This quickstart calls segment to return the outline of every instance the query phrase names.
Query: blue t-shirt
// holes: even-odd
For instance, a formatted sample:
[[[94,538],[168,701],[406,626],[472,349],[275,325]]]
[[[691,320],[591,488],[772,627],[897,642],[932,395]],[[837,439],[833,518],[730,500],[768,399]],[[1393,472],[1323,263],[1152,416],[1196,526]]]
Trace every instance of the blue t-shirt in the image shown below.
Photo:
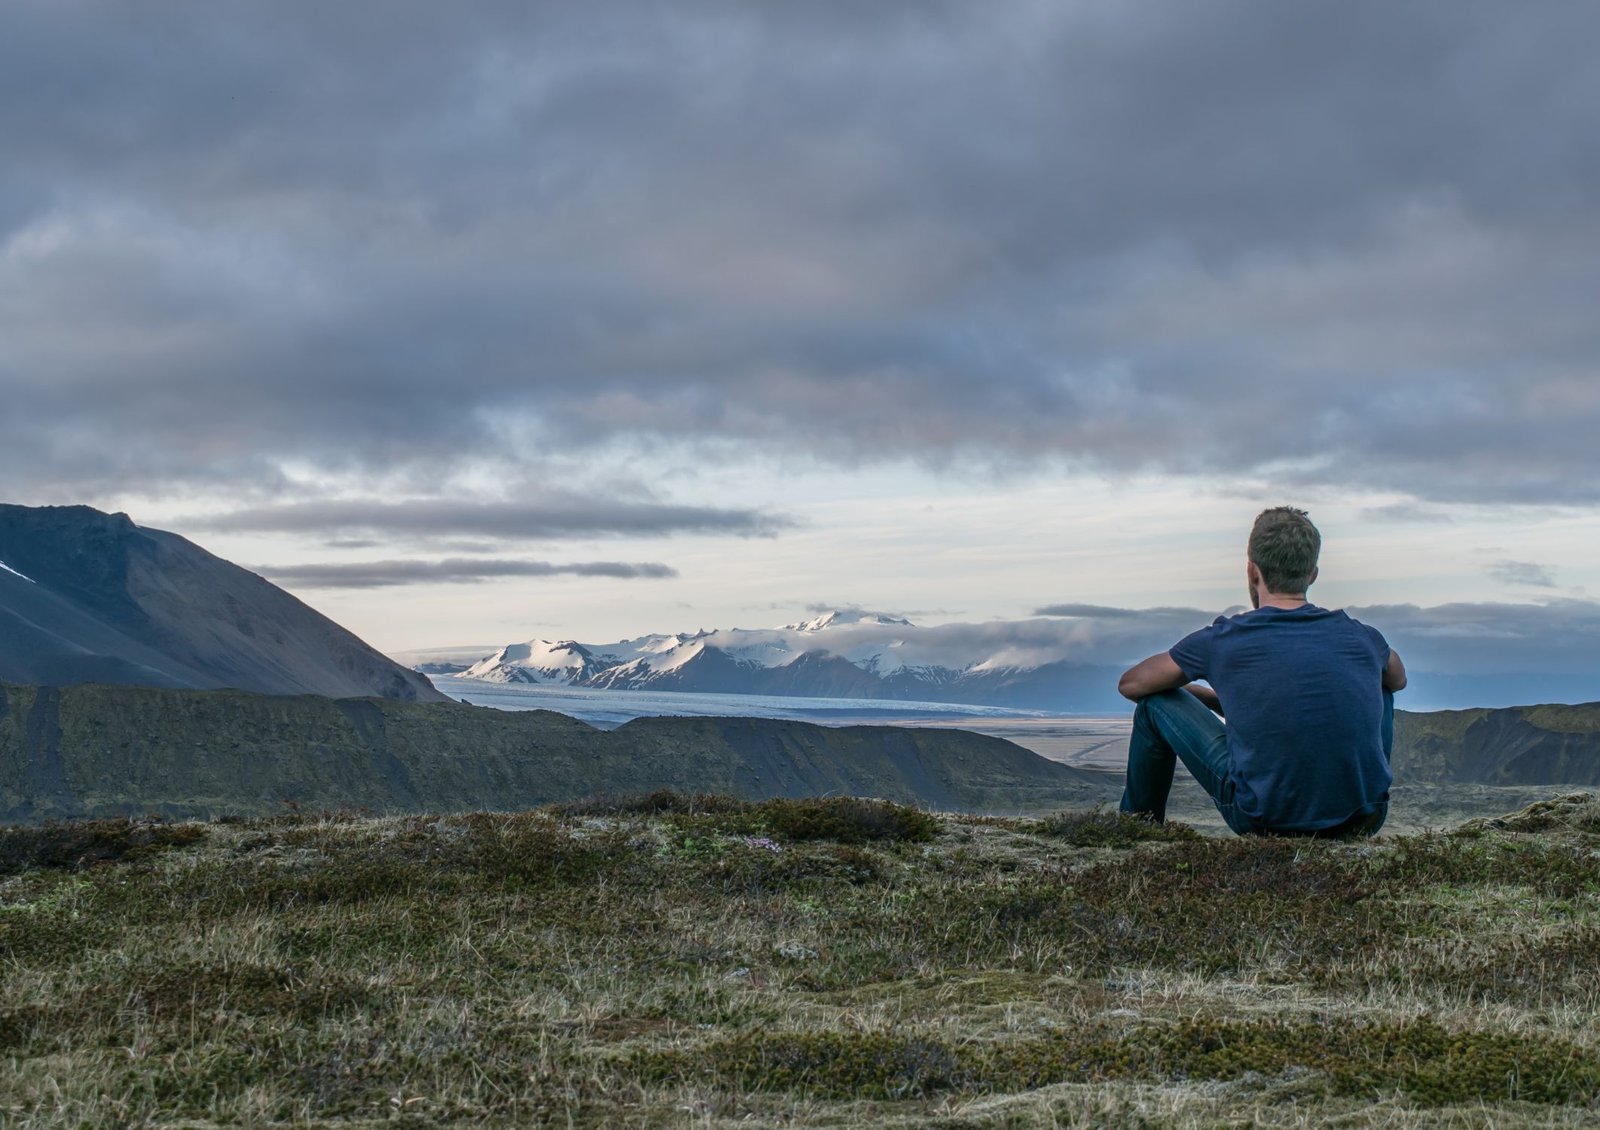
[[[1337,825],[1363,809],[1387,799],[1392,777],[1382,743],[1383,675],[1391,651],[1380,632],[1345,615],[1308,604],[1288,610],[1268,606],[1217,621],[1183,639],[1170,650],[1170,656],[1191,680],[1205,679],[1217,693],[1224,708],[1236,807],[1269,828],[1287,831],[1312,831]]]

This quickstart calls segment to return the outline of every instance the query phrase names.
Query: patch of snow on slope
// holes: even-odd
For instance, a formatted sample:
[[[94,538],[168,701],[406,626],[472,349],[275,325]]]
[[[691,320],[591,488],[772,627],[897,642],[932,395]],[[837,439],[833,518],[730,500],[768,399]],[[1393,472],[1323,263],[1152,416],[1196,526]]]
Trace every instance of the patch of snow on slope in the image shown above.
[[[707,646],[703,639],[692,639],[671,650],[660,653],[652,659],[646,660],[651,671],[660,675],[677,669],[703,653]]]
[[[6,572],[16,576],[30,583],[37,583],[33,579],[12,568],[2,561],[0,561],[0,569]]]

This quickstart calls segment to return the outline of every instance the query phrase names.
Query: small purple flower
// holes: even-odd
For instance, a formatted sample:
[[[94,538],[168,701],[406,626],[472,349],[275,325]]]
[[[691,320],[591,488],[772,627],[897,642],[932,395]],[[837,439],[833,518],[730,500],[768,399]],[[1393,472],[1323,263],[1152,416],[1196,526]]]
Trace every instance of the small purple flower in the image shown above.
[[[768,850],[775,853],[779,853],[783,850],[781,846],[769,837],[745,836],[742,841],[749,847]]]

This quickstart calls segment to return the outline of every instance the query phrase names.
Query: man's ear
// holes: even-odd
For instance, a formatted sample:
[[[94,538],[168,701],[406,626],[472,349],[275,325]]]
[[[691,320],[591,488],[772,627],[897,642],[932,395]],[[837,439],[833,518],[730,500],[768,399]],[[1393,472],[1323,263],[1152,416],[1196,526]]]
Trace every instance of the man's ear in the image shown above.
[[[1261,573],[1257,565],[1252,561],[1247,558],[1247,582],[1249,586],[1253,587],[1261,582],[1262,578]]]
[[[1306,586],[1308,587],[1317,580],[1319,573],[1318,569],[1315,565]]]

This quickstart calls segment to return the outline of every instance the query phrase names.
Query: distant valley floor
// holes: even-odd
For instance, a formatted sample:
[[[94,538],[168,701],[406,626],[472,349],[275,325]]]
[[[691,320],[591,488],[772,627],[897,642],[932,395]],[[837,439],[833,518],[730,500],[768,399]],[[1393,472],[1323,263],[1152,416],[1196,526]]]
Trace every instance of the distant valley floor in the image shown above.
[[[1054,761],[1085,769],[1122,772],[1132,716],[1077,715],[954,704],[859,699],[788,697],[658,691],[613,691],[555,686],[505,685],[473,679],[434,676],[433,683],[452,698],[504,710],[550,709],[607,730],[637,717],[673,716],[774,718],[836,726],[865,724],[966,730],[1010,741]]]

